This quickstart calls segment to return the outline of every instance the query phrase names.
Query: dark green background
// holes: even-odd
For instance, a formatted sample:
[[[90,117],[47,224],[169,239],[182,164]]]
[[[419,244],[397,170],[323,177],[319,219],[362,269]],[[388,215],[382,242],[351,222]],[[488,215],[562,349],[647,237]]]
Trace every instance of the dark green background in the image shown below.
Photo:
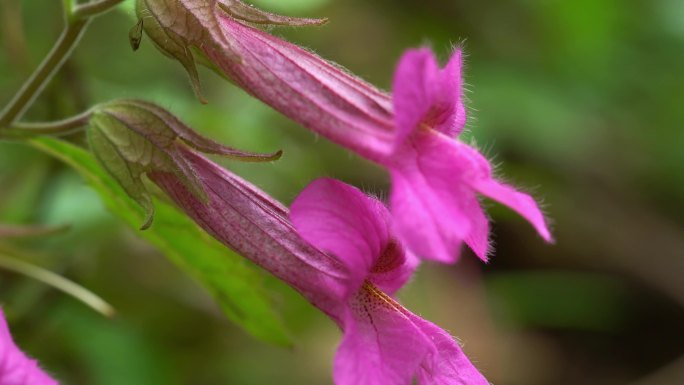
[[[426,264],[400,296],[407,307],[457,335],[470,357],[494,385],[594,384],[654,385],[684,383],[684,169],[684,1],[556,0],[472,1],[451,0],[254,0],[257,5],[287,14],[331,18],[325,27],[272,31],[310,48],[387,90],[395,63],[405,48],[428,44],[445,60],[454,45],[464,45],[470,116],[465,140],[475,140],[508,180],[534,193],[553,220],[557,245],[545,245],[528,224],[505,208],[485,201],[493,220],[496,252],[489,265],[481,265],[469,251],[455,268]],[[15,242],[1,247],[21,248],[28,259],[79,282],[111,302],[119,313],[113,320],[103,318],[76,301],[25,277],[0,271],[0,298],[18,342],[66,384],[140,385],[161,384],[330,384],[331,362],[340,335],[334,324],[290,291],[274,285],[277,304],[296,340],[292,348],[277,347],[255,340],[227,321],[208,293],[104,209],[99,197],[68,167],[24,145],[4,142],[0,147],[0,223],[73,224],[70,232],[50,239]],[[287,204],[315,176],[333,176],[385,196],[389,179],[384,171],[300,128],[206,70],[201,73],[209,105],[197,103],[181,66],[161,56],[145,38],[139,52],[131,52],[126,36],[135,19],[122,7],[94,21],[78,49],[26,117],[32,120],[61,118],[115,97],[139,97],[160,103],[202,132],[229,145],[256,151],[285,150],[283,160],[272,164],[223,163]],[[6,102],[45,54],[61,29],[59,1],[1,0],[0,11],[0,103]]]

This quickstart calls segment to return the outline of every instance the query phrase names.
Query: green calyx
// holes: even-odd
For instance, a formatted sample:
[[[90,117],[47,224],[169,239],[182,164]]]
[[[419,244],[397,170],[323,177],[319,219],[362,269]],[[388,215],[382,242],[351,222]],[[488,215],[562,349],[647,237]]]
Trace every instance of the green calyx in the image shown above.
[[[143,32],[150,38],[158,49],[165,55],[180,62],[188,74],[196,97],[203,103],[207,102],[203,96],[197,67],[197,63],[204,65],[215,71],[217,66],[206,55],[206,49],[218,54],[222,57],[237,63],[241,61],[238,45],[221,27],[220,17],[230,17],[243,23],[258,26],[296,26],[319,25],[326,23],[327,19],[298,18],[279,15],[260,10],[237,0],[136,0],[136,11],[139,21],[129,32],[129,39],[132,49],[136,51],[141,43]]]
[[[141,205],[146,213],[146,219],[141,229],[149,228],[152,223],[154,212],[152,197],[144,181],[144,175],[151,172],[173,173],[199,200],[206,201],[207,196],[202,183],[192,166],[183,155],[187,151],[195,150],[208,154],[213,154],[239,160],[260,162],[277,160],[283,153],[261,154],[243,152],[220,144],[198,134],[170,113],[157,105],[137,100],[120,100],[100,105],[94,109],[90,121],[90,126],[87,131],[90,148],[104,168],[117,180],[131,198]]]
[[[233,18],[246,22],[257,24],[289,26],[298,26],[321,25],[329,21],[325,18],[320,19],[291,17],[267,12],[254,7],[237,0],[217,0],[218,7]]]

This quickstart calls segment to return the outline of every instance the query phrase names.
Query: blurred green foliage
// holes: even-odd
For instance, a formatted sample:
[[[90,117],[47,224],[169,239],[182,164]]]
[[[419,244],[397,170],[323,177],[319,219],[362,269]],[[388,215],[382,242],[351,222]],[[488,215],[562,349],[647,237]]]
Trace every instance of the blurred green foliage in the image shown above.
[[[156,226],[145,231],[140,231],[141,236],[155,246],[189,275],[194,277],[208,288],[229,318],[256,336],[270,342],[287,346],[290,342],[284,326],[280,324],[279,314],[273,311],[270,299],[262,286],[265,276],[245,259],[229,250],[200,229],[189,218],[167,203],[156,200],[154,220]],[[142,212],[142,207],[131,200],[117,181],[103,170],[92,155],[84,150],[59,140],[44,138],[31,141],[33,146],[63,161],[77,171],[97,192],[109,210],[134,229],[138,228],[145,220],[146,214]]]
[[[505,385],[582,384],[675,384],[684,382],[684,280],[684,170],[684,48],[684,6],[679,0],[657,0],[648,2],[532,0],[496,1],[410,0],[254,0],[255,5],[298,16],[330,17],[330,24],[319,28],[275,29],[271,32],[302,44],[388,90],[395,62],[406,48],[428,43],[445,59],[454,45],[465,46],[470,119],[465,139],[475,141],[500,167],[501,175],[543,200],[555,225],[557,245],[547,247],[521,219],[499,206],[490,206],[497,251],[489,265],[481,266],[468,252],[456,267],[426,265],[401,295],[406,306],[450,331],[464,342],[466,351],[493,383]],[[283,285],[261,277],[249,295],[271,297],[295,340],[293,348],[285,349],[256,341],[224,319],[219,305],[194,281],[142,238],[151,236],[129,229],[116,215],[138,215],[113,209],[70,168],[24,143],[0,143],[0,223],[73,224],[70,232],[50,238],[3,243],[0,248],[23,249],[27,259],[73,279],[109,300],[119,313],[112,321],[101,317],[79,303],[25,277],[0,271],[0,298],[18,342],[67,384],[330,384],[331,359],[340,336],[333,324]],[[77,50],[27,115],[28,120],[56,119],[77,113],[95,103],[121,97],[139,97],[162,104],[204,134],[235,147],[264,152],[283,148],[284,159],[272,164],[223,163],[287,204],[315,176],[335,176],[384,197],[389,181],[383,171],[298,127],[208,71],[201,73],[209,105],[197,103],[181,67],[159,54],[145,38],[138,53],[131,53],[126,34],[135,21],[125,6],[94,21]],[[0,6],[0,104],[7,101],[48,50],[61,29],[59,2],[3,0]],[[228,252],[225,263],[240,266]],[[84,139],[76,135],[69,140],[81,146]]]

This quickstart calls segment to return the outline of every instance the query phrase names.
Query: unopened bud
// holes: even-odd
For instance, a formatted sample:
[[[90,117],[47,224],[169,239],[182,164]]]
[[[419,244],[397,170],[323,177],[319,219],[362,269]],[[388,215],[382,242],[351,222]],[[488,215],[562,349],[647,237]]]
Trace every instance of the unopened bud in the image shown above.
[[[142,229],[148,228],[152,224],[154,209],[151,196],[142,178],[146,173],[158,171],[174,173],[199,200],[206,200],[206,194],[194,168],[186,159],[182,148],[190,147],[201,152],[249,161],[269,161],[279,159],[281,152],[266,155],[244,152],[224,146],[198,134],[170,113],[157,105],[137,100],[121,100],[100,105],[94,109],[88,131],[88,138],[91,150],[103,166],[120,184],[129,196],[142,206],[147,214]]]
[[[207,103],[202,95],[200,82],[196,64],[210,63],[202,57],[208,48],[213,52],[222,52],[223,56],[236,62],[242,61],[238,45],[221,29],[220,16],[227,16],[245,23],[261,25],[281,25],[292,26],[319,25],[325,23],[327,19],[294,18],[265,12],[237,0],[136,0],[136,12],[140,21],[132,28],[129,37],[133,50],[137,49],[141,37],[138,28],[144,31],[162,53],[180,62],[190,77],[193,90],[200,102]]]

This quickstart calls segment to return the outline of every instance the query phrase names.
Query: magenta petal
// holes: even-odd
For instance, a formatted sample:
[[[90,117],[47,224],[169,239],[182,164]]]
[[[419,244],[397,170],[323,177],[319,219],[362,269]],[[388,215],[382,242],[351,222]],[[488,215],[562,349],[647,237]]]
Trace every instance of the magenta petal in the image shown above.
[[[470,362],[453,338],[437,326],[420,318],[406,309],[371,285],[365,284],[354,297],[350,299],[343,323],[344,337],[335,358],[334,378],[337,385],[409,385],[416,378],[419,385],[483,385],[488,384],[485,379]]]
[[[454,207],[456,203],[443,200],[435,197],[441,194],[432,190],[419,180],[421,176],[416,173],[392,171],[391,207],[395,220],[394,229],[398,236],[412,252],[421,258],[449,263],[456,260],[462,239],[466,236],[470,225],[466,217]]]
[[[463,129],[467,119],[465,107],[463,101],[462,60],[462,52],[459,48],[454,53],[444,69],[440,71],[437,87],[437,95],[435,95],[435,105],[440,107],[432,107],[437,110],[438,114],[432,118],[435,120],[432,122],[435,129],[449,136],[453,137],[459,134]]]
[[[450,136],[455,136],[461,132],[466,122],[466,111],[463,103],[462,88],[462,53],[457,49],[444,69],[440,69],[436,60],[431,50],[425,48],[417,50],[408,51],[401,59],[395,73],[393,84],[393,101],[396,129],[395,146],[399,146],[422,124]]]
[[[473,194],[462,181],[463,173],[459,169],[463,164],[453,162],[451,145],[443,143],[451,140],[445,137],[443,142],[434,135],[427,133],[415,138],[397,153],[393,164],[389,165],[392,178],[390,203],[395,226],[394,231],[407,248],[421,258],[450,263],[457,259],[462,242],[471,233],[471,221],[462,207],[463,200],[472,199]]]
[[[330,178],[322,178],[313,182],[303,190],[291,205],[290,220],[303,238],[316,247],[333,255],[349,267],[359,284],[368,277],[372,268],[390,240],[388,225],[389,215],[382,203],[369,197],[354,187]]]
[[[518,213],[533,225],[542,238],[548,242],[554,242],[543,215],[539,207],[532,197],[527,194],[518,191],[512,187],[490,178],[478,181],[474,184],[474,188],[482,194],[509,207]]]
[[[419,262],[414,258],[408,259],[402,246],[391,239],[389,212],[380,200],[368,196],[354,187],[330,178],[322,178],[313,182],[303,190],[291,205],[290,220],[303,238],[316,247],[333,255],[348,267],[352,275],[354,284],[359,286],[364,280],[368,279],[388,292],[393,293],[401,287],[408,279]]]
[[[411,277],[420,263],[420,259],[408,251],[403,249],[397,241],[393,241],[389,248],[377,262],[368,278],[369,281],[389,295],[394,295]],[[401,248],[397,250],[392,250],[393,247]]]
[[[481,373],[475,368],[453,337],[437,326],[409,312],[408,316],[412,321],[425,335],[429,337],[437,350],[425,360],[418,373],[418,385],[489,385],[489,383]]]
[[[462,206],[464,210],[464,214],[470,219],[470,231],[464,240],[465,242],[471,249],[482,261],[487,262],[488,260],[488,253],[491,249],[489,239],[489,220],[474,193],[473,192],[471,197],[462,201]]]
[[[397,304],[390,299],[385,297],[374,288],[364,285],[357,295],[350,300],[349,308],[344,319],[344,336],[335,358],[334,369],[335,385],[410,385],[423,360],[434,348],[430,340],[397,308]]]
[[[551,242],[551,236],[540,210],[531,197],[494,180],[489,162],[476,149],[434,131],[426,131],[417,134],[404,145],[387,164],[392,176],[391,207],[396,233],[410,251],[423,258],[446,262],[455,262],[460,244],[465,241],[481,259],[486,261],[489,248],[488,234],[489,230],[488,221],[476,197],[476,193],[480,193],[507,205],[531,222],[544,239]]]
[[[36,361],[29,358],[14,344],[2,311],[0,309],[0,385],[57,385],[58,383],[47,375],[38,365]]]
[[[437,84],[439,69],[438,64],[430,49],[424,48],[416,50],[409,50],[402,56],[395,72],[392,88],[392,98],[394,109],[396,130],[395,145],[399,146],[411,133],[415,131],[432,108],[434,92],[431,88]]]

